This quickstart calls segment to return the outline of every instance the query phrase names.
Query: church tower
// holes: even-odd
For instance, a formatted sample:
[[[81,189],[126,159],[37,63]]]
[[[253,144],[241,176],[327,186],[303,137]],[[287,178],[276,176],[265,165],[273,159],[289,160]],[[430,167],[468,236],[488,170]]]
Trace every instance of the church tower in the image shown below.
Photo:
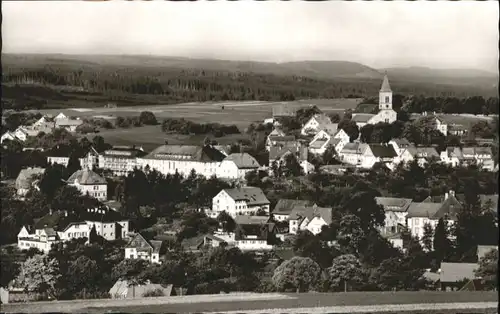
[[[379,92],[379,109],[381,110],[385,110],[392,109],[392,92],[387,75],[388,74],[385,74],[381,88]]]

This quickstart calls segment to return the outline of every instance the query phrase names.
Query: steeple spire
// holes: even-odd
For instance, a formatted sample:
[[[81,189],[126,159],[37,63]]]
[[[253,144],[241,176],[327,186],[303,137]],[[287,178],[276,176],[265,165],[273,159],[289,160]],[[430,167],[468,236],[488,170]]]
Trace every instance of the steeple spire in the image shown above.
[[[387,74],[387,71],[384,76],[383,82],[381,87],[380,92],[392,92],[389,82]]]

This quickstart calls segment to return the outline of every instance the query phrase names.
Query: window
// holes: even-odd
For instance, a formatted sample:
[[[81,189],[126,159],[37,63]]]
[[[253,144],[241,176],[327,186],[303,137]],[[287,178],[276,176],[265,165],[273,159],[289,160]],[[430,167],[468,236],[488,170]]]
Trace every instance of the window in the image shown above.
[[[389,103],[391,101],[389,99],[391,98],[388,96],[386,96],[385,99],[385,103]]]

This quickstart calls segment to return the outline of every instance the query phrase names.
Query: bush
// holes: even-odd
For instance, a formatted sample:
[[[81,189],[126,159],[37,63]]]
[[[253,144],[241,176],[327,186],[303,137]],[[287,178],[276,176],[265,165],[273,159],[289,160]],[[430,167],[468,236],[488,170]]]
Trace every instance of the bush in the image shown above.
[[[145,297],[156,297],[165,296],[165,295],[162,289],[158,288],[158,289],[146,291],[142,296]]]

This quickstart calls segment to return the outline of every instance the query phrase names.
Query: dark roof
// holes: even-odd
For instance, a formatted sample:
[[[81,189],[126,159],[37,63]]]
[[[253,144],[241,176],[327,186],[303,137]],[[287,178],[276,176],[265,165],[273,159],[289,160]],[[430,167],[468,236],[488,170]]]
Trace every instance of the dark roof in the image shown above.
[[[224,190],[229,196],[235,200],[246,200],[248,205],[266,205],[270,203],[266,196],[260,188],[252,187],[239,187],[241,188],[226,189]]]
[[[362,143],[346,143],[342,149],[341,152],[344,153],[349,153],[362,154],[364,151],[368,146],[368,144]]]
[[[371,118],[375,116],[374,114],[357,113],[352,115],[352,119],[351,120],[357,123],[367,123]]]
[[[142,234],[138,233],[132,239],[127,245],[126,247],[129,248],[133,248],[147,250],[152,250],[152,253],[159,253],[161,249],[163,242],[164,241],[154,240],[147,240]]]
[[[397,154],[394,149],[392,145],[371,144],[370,144],[369,146],[371,150],[375,157],[384,158],[390,158],[397,157]]]
[[[239,225],[264,225],[269,222],[270,217],[266,216],[260,216],[240,215],[236,215],[234,219],[235,223]]]
[[[89,169],[84,169],[82,170],[78,170],[71,175],[67,181],[70,185],[76,182],[81,185],[103,185],[107,184],[107,181],[96,173]]]
[[[385,197],[375,197],[376,203],[383,206],[385,211],[391,211],[406,212],[408,209],[412,201],[413,200],[405,198]]]
[[[215,148],[208,146],[182,145],[162,145],[151,152],[151,153],[144,157],[144,159],[153,159],[176,160],[196,161],[201,162],[219,162],[223,160],[226,156],[221,152]]]
[[[454,195],[449,195],[446,199],[440,202],[433,202],[431,197],[429,197],[421,203],[411,203],[408,209],[408,218],[415,217],[426,217],[432,219],[439,219],[448,216],[448,219],[455,219],[457,214],[463,207],[462,205]]]
[[[313,201],[305,200],[282,199],[281,199],[277,202],[277,203],[272,213],[275,214],[291,214],[292,210],[296,207],[305,207],[312,206],[315,204]]]
[[[310,221],[315,217],[320,217],[324,219],[327,224],[331,224],[332,220],[332,214],[333,208],[326,208],[315,206],[314,205],[309,207],[295,207],[290,215],[289,219],[292,220],[297,220],[295,219],[301,220],[306,218]]]
[[[260,167],[259,163],[257,161],[254,157],[247,153],[233,153],[228,156],[223,160],[226,161],[233,161],[236,166],[240,169],[256,169]]]
[[[480,266],[476,263],[449,263],[441,262],[440,282],[451,283],[461,281],[464,279],[476,279],[474,272]]]
[[[137,148],[134,146],[114,146],[110,149],[109,149],[102,153],[103,156],[106,156],[118,158],[131,158],[142,157],[148,154],[141,149]]]
[[[384,77],[383,82],[381,87],[380,92],[392,92],[389,82],[388,76],[386,75],[384,75]]]

